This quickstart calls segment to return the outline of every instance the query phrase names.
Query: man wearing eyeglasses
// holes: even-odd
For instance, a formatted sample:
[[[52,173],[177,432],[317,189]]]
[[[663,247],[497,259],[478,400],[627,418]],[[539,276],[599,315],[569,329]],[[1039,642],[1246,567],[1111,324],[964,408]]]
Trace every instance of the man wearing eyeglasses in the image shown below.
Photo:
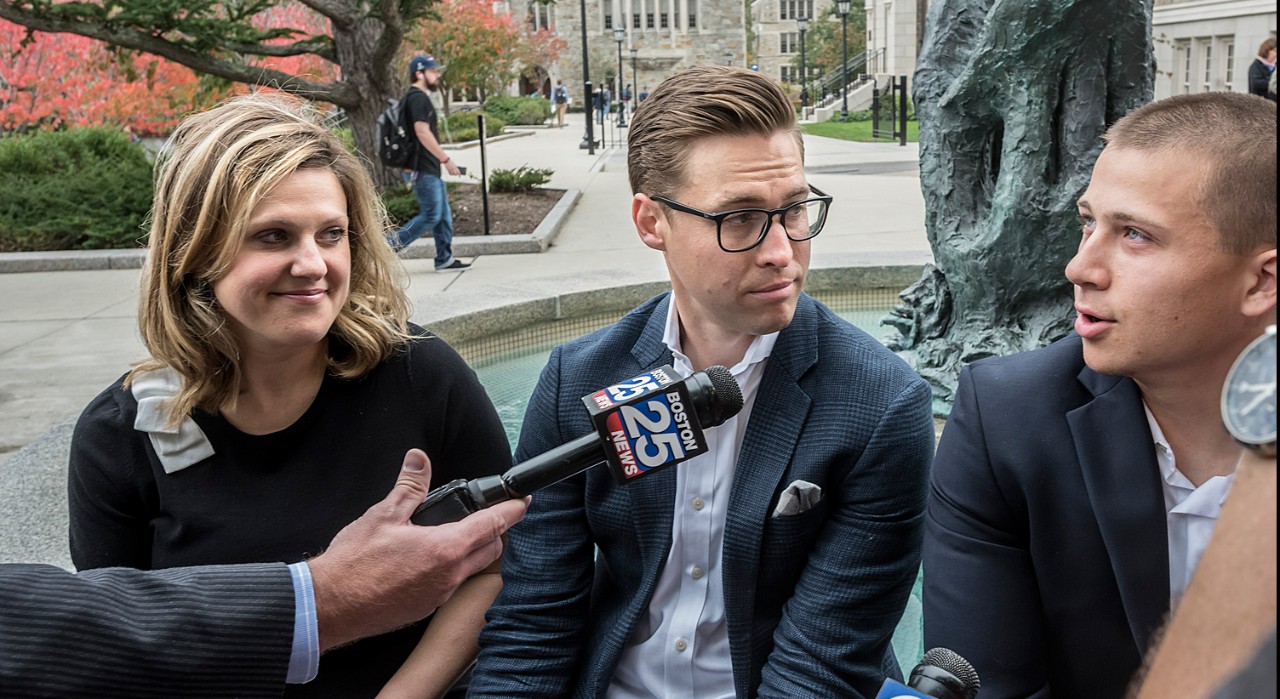
[[[593,430],[580,397],[666,363],[685,374],[718,364],[728,367],[744,392],[744,408],[735,418],[707,431],[708,453],[622,487],[605,469],[593,469],[537,493],[525,521],[512,530],[503,570],[504,589],[489,613],[469,697],[872,697],[886,676],[902,677],[889,642],[918,572],[928,469],[933,448],[930,389],[900,359],[802,292],[814,239],[827,223],[831,198],[807,183],[795,110],[779,86],[753,70],[708,65],[667,78],[637,109],[628,144],[632,218],[642,242],[665,256],[673,290],[641,305],[618,323],[555,349],[528,406],[517,456],[526,459]]]

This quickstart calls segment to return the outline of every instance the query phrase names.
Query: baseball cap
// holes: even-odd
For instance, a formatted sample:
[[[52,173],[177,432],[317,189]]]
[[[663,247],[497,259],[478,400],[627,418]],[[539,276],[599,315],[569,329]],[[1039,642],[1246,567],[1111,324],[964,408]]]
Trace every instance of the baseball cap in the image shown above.
[[[425,70],[432,70],[443,71],[445,66],[438,64],[436,60],[430,55],[418,55],[411,60],[409,66],[409,72],[411,76],[415,73]]]

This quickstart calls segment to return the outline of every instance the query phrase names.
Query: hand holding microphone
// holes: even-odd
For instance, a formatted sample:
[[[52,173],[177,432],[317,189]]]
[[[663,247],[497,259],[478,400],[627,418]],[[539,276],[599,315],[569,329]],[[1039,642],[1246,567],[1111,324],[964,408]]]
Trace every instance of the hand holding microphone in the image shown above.
[[[744,404],[740,388],[726,367],[715,365],[681,380],[670,365],[658,368],[583,397],[597,431],[520,463],[501,475],[468,480],[458,479],[432,490],[410,519],[417,525],[435,525],[459,520],[467,515],[500,502],[526,496],[607,460],[616,481],[623,484],[707,452],[703,429],[718,426],[737,414]]]
[[[970,663],[958,654],[946,648],[933,648],[925,653],[921,660],[911,672],[906,686],[892,679],[886,679],[876,699],[974,699],[980,687],[978,675]]]

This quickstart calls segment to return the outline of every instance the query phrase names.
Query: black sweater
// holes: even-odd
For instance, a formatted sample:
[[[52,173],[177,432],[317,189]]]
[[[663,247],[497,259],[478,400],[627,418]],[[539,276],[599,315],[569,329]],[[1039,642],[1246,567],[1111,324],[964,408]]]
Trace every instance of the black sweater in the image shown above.
[[[71,559],[79,569],[119,566],[147,569],[194,565],[255,562],[297,562],[320,553],[339,530],[388,494],[396,480],[405,451],[417,446],[431,457],[434,484],[503,472],[511,465],[510,447],[496,412],[473,372],[442,339],[420,338],[360,379],[347,381],[327,375],[311,407],[292,425],[276,433],[258,436],[242,433],[219,415],[197,410],[193,417],[217,452],[210,458],[166,475],[146,434],[133,428],[138,403],[120,380],[101,394],[84,410],[76,427],[71,450],[69,480]],[[290,685],[286,696],[372,697],[400,666],[421,637],[424,623],[324,654],[317,679],[305,685]]]

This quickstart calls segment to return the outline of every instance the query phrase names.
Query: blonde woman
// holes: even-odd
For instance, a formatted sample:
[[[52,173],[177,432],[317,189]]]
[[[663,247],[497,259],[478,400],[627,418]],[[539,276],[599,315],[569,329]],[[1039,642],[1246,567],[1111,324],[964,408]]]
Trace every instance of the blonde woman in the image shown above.
[[[387,222],[372,183],[360,162],[300,103],[281,97],[248,96],[188,118],[176,131],[159,166],[139,315],[139,327],[150,356],[92,401],[75,427],[69,474],[70,545],[78,569],[118,566],[147,569],[206,564],[301,560],[320,553],[342,526],[379,501],[392,486],[408,449],[420,448],[430,456],[435,484],[501,472],[511,465],[510,451],[496,412],[472,371],[446,343],[409,324],[401,269],[386,241]],[[373,697],[421,641],[415,668],[432,679],[420,688],[426,696],[441,696],[473,660],[483,615],[501,585],[496,566],[464,583],[452,599],[425,622],[330,652],[309,667],[290,667],[288,696]]]

